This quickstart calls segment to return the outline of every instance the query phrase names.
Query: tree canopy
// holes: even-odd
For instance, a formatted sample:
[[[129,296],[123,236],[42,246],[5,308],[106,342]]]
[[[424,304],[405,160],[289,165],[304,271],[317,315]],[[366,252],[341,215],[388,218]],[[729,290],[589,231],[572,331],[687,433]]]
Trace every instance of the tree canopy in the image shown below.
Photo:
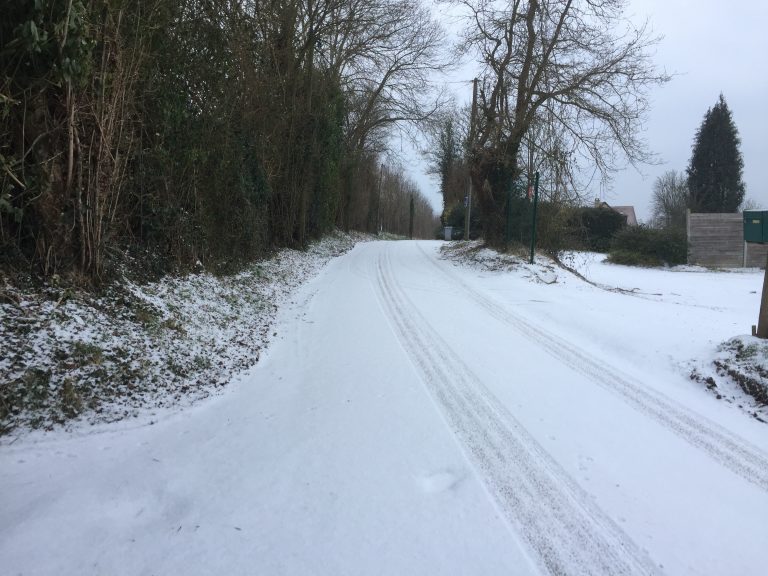
[[[399,171],[386,177],[382,195],[381,166],[390,130],[428,119],[443,101],[426,78],[444,64],[442,29],[424,6],[403,0],[107,0],[20,0],[10,3],[0,19],[0,258],[12,253],[44,275],[73,270],[90,279],[101,275],[107,257],[127,247],[152,248],[177,265],[218,264],[253,258],[277,246],[300,247],[334,227],[374,231],[382,224],[402,232],[411,197],[419,194]],[[431,235],[435,220],[427,202],[415,199],[418,233]]]
[[[625,0],[604,0],[600,2],[569,0],[515,0],[508,2],[489,0],[457,0],[465,9],[467,21],[462,47],[476,55],[481,65],[475,140],[470,143],[473,182],[483,214],[486,241],[498,244],[502,237],[505,191],[521,172],[526,172],[559,163],[565,170],[580,156],[605,175],[615,168],[620,158],[641,163],[650,157],[639,135],[643,117],[648,108],[647,93],[650,87],[668,79],[667,75],[655,70],[648,53],[656,41],[646,26],[635,27],[624,15]],[[531,139],[533,126],[539,135]]]
[[[722,93],[715,106],[707,110],[701,125],[695,135],[692,154],[687,172],[687,179],[689,191],[689,202],[692,212],[737,212],[744,200],[745,186],[742,178],[744,165],[740,149],[740,138],[730,110]]]

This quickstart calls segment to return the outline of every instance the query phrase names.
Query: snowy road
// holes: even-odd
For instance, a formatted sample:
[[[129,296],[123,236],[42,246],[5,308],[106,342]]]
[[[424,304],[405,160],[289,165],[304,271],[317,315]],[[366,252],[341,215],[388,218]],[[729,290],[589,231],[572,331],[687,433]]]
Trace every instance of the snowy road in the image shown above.
[[[717,400],[688,379],[671,357],[695,353],[709,341],[734,333],[731,324],[748,323],[739,310],[709,305],[705,298],[679,291],[644,297],[608,292],[567,277],[550,286],[534,282],[528,273],[486,274],[458,267],[437,258],[438,242],[364,243],[333,263],[300,293],[277,327],[280,337],[260,364],[223,396],[149,426],[23,441],[0,447],[0,566],[3,574],[320,574],[335,575],[388,574],[765,574],[768,569],[768,427]],[[728,277],[726,290],[753,294],[753,276]],[[719,282],[722,277],[701,275],[694,282]]]

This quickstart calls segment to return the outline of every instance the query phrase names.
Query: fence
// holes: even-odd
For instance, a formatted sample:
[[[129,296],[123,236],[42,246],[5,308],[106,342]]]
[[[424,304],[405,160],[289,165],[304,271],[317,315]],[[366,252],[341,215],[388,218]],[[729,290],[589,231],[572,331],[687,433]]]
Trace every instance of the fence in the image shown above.
[[[750,243],[746,244],[743,239],[743,213],[687,213],[688,263],[711,267],[764,267],[766,263],[766,256],[768,252],[768,245]]]

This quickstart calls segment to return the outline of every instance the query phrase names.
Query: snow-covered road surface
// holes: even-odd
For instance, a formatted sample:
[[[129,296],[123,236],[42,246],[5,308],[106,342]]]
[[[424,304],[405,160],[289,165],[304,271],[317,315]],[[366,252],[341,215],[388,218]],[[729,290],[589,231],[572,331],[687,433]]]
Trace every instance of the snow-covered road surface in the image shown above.
[[[146,427],[107,426],[96,433],[28,439],[0,447],[0,568],[2,574],[321,574],[334,575],[389,574],[766,574],[768,565],[768,427],[710,395],[686,377],[678,356],[700,352],[710,340],[734,335],[732,324],[749,324],[738,309],[714,306],[686,286],[722,280],[712,273],[683,279],[671,297],[641,297],[602,290],[565,275],[554,285],[536,283],[525,270],[502,274],[480,273],[437,259],[438,242],[378,242],[359,245],[305,287],[278,323],[278,339],[258,366],[220,397]],[[759,274],[727,278],[728,298],[756,299]]]

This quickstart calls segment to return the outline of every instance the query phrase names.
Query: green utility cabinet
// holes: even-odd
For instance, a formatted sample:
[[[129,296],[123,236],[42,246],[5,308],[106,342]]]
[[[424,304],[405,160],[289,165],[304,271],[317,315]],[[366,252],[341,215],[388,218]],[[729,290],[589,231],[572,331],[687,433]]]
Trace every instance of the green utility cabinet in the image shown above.
[[[743,218],[744,238],[745,242],[760,243],[768,243],[768,211],[744,211]]]

